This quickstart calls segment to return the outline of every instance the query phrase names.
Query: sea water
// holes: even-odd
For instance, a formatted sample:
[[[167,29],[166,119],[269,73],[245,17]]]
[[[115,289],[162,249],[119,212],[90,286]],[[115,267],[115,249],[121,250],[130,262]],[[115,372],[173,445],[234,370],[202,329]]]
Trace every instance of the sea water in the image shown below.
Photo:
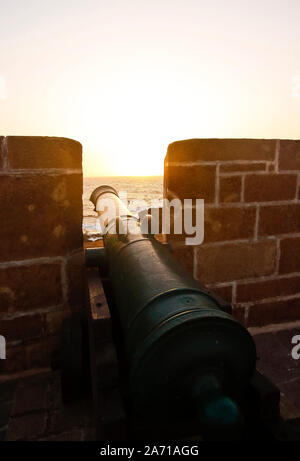
[[[102,185],[108,185],[113,187],[120,193],[126,193],[128,202],[127,205],[130,211],[136,215],[141,211],[146,208],[144,203],[141,202],[143,201],[147,202],[147,206],[150,206],[150,202],[155,201],[156,206],[160,206],[162,204],[163,194],[163,176],[149,176],[119,177],[113,176],[115,177],[106,177],[84,178],[83,181],[83,232],[86,239],[90,241],[98,240],[101,236],[101,232],[97,223],[96,218],[97,214],[94,210],[94,207],[89,198],[94,189]]]

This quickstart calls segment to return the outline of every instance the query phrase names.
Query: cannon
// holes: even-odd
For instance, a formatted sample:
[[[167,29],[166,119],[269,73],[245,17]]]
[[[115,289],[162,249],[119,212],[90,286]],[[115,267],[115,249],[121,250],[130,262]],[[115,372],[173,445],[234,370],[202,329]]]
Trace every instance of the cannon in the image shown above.
[[[93,191],[91,198],[99,217],[103,231],[104,248],[86,249],[86,264],[92,271],[88,303],[88,320],[83,322],[85,328],[73,322],[74,333],[68,333],[69,343],[64,352],[63,390],[66,396],[70,395],[69,388],[87,380],[87,369],[85,361],[89,361],[91,372],[91,387],[93,391],[99,438],[153,438],[198,436],[206,440],[227,440],[261,438],[273,438],[274,421],[279,421],[279,390],[256,370],[256,351],[254,342],[248,330],[231,315],[231,306],[193,279],[173,256],[168,245],[157,240],[148,229],[151,222],[151,215],[145,216],[142,223],[124,206],[116,190],[109,186],[101,186]],[[76,361],[72,357],[80,348],[84,351]],[[114,402],[104,416],[110,398]],[[75,345],[70,338],[77,338]],[[83,343],[78,347],[79,337]],[[69,366],[75,363],[72,371]]]

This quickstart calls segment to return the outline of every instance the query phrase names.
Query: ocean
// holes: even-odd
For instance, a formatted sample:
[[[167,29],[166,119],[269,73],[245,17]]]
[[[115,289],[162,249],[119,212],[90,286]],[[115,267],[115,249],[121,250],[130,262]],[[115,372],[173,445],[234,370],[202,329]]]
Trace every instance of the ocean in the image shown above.
[[[150,206],[150,201],[155,201],[155,205],[158,206],[162,204],[163,194],[163,176],[149,176],[119,177],[116,176],[112,177],[106,177],[84,178],[83,181],[83,232],[85,240],[91,241],[95,241],[101,238],[101,231],[97,225],[96,216],[97,216],[92,203],[90,202],[89,198],[94,189],[101,185],[109,185],[115,188],[123,196],[127,193],[127,204],[130,211],[137,215],[142,210],[146,208],[144,201],[147,202],[147,207]]]

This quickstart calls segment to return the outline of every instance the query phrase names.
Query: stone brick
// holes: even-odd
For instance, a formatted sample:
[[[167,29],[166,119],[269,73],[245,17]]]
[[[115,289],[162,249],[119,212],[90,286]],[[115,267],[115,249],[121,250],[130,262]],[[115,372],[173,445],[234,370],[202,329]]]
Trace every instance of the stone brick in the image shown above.
[[[171,243],[175,257],[192,273],[196,270],[199,281],[214,290],[214,284],[227,284],[217,288],[216,293],[228,302],[232,304],[232,282],[237,281],[237,292],[233,308],[234,314],[243,324],[248,316],[248,308],[251,307],[250,320],[251,326],[255,326],[256,318],[255,304],[261,307],[266,317],[263,321],[257,317],[257,325],[271,323],[268,319],[270,299],[277,299],[276,303],[283,297],[298,296],[300,277],[292,273],[300,272],[300,238],[292,235],[300,233],[300,191],[298,185],[300,166],[300,141],[280,141],[278,174],[276,164],[277,141],[273,140],[191,139],[170,144],[165,160],[164,190],[166,198],[205,198],[205,213],[204,243],[196,247],[187,249],[184,244],[187,235],[184,231],[179,235],[175,235],[173,229],[166,239]],[[196,180],[200,176],[196,172],[197,167],[214,167],[218,165],[219,177],[218,198],[220,205],[215,205],[213,190],[216,185],[211,183],[211,196],[207,198],[198,194],[199,189]],[[274,322],[289,322],[289,307],[286,314],[280,305],[275,304]],[[280,238],[280,251],[279,278],[277,274],[278,241],[275,237]],[[259,212],[257,233],[258,239],[254,240],[257,211]],[[246,204],[239,203],[243,194]],[[245,190],[241,190],[244,180]],[[275,204],[262,202],[280,202]],[[196,220],[193,214],[193,226]],[[194,269],[194,258],[197,264]]]
[[[296,294],[299,292],[300,284],[300,276],[292,276],[294,277],[275,278],[277,279],[258,281],[240,284],[237,286],[236,299],[237,302],[249,302],[254,301],[281,296],[286,296]],[[300,263],[299,266],[300,269]]]
[[[50,335],[57,334],[61,331],[62,324],[63,320],[71,315],[70,310],[68,309],[63,309],[65,310],[61,310],[50,312],[46,314],[45,313],[46,321],[46,333]]]
[[[232,285],[226,285],[228,286],[216,287],[210,287],[211,291],[226,301],[230,304],[232,303]]]
[[[255,207],[216,207],[205,207],[204,212],[204,243],[232,240],[248,239],[254,237],[254,229],[256,212]],[[167,236],[169,241],[182,242],[189,236],[185,231],[183,225],[183,231],[179,234],[174,234],[174,226],[173,215],[171,212],[171,228],[170,235]],[[193,208],[193,224],[195,227],[195,208]]]
[[[44,333],[45,324],[43,315],[37,314],[39,315],[30,315],[19,317],[13,319],[7,320],[1,320],[0,334],[4,336],[7,342],[12,341],[24,341],[30,339],[37,338],[41,337]]]
[[[82,147],[80,143],[71,139],[51,137],[29,136],[8,136],[6,139],[8,151],[8,155],[9,167],[13,169],[34,169],[53,168],[58,169],[62,168],[71,169],[82,169]]]
[[[257,303],[249,307],[248,322],[248,326],[261,326],[274,323],[279,323],[287,321],[298,320],[300,319],[300,298],[296,299],[292,299],[283,301],[277,301],[265,303]]]
[[[260,207],[259,224],[258,232],[260,236],[277,235],[296,232],[300,232],[300,204],[287,204],[285,205],[278,205],[262,206]]]
[[[62,408],[53,411],[49,414],[48,425],[48,434],[67,432],[80,427],[84,427],[91,423],[91,413],[90,402],[85,401],[81,400],[80,402],[74,402],[72,406],[62,406]]]
[[[294,403],[298,410],[298,418],[294,420],[294,430],[298,432],[299,430],[299,419],[300,397],[300,378],[298,374],[298,377],[292,380],[286,381],[285,379],[285,382],[280,384],[280,388],[282,392],[286,395],[291,397],[292,402]]]
[[[204,220],[205,224],[204,233],[204,243],[240,239],[247,239],[253,237],[254,233],[255,218],[256,212],[255,207],[249,207],[239,208],[235,207],[217,208],[210,208],[206,207]]]
[[[176,141],[168,146],[167,157],[168,162],[183,162],[206,161],[219,161],[242,160],[246,160],[250,161],[255,160],[260,161],[264,160],[271,161],[275,158],[276,140],[235,139],[189,139],[191,140]]]
[[[10,380],[4,381],[0,380],[0,404],[5,403],[14,401],[13,400],[14,394],[15,392],[16,384],[14,381]]]
[[[166,185],[168,190],[174,193],[179,199],[192,199],[196,198],[203,199],[207,202],[213,202],[215,199],[215,188],[216,166],[212,166],[207,166],[182,167],[174,166],[168,166],[168,181]]]
[[[182,224],[182,228],[180,233],[179,234],[175,234],[174,221],[174,211],[172,207],[171,206],[170,215],[170,232],[166,234],[163,234],[166,241],[171,243],[173,249],[178,247],[178,244],[181,248],[182,247],[184,243],[183,243],[187,236],[184,229],[184,214],[183,210],[178,216],[177,214],[176,219],[180,219]],[[193,208],[192,212],[192,216],[193,224],[194,224],[195,215],[195,211]]]
[[[250,243],[229,243],[210,246],[202,246],[197,248],[197,279],[204,284],[210,284],[231,281],[239,279],[269,275],[274,272],[276,265],[276,242],[272,240]]]
[[[245,308],[241,306],[233,305],[232,308],[232,313],[233,317],[237,319],[238,321],[244,325],[246,325],[245,310]]]
[[[0,170],[4,169],[3,168],[3,142],[4,136],[0,136]]]
[[[0,269],[0,313],[10,313],[18,311],[27,312],[37,309],[62,303],[62,295],[60,269],[60,264],[55,263],[50,264],[19,266],[11,267]]]
[[[80,250],[68,258],[67,267],[68,289],[68,296],[69,302],[71,306],[83,306],[85,297],[85,274],[84,270],[85,266],[85,259],[83,250]]]
[[[274,172],[275,170],[275,164],[274,163],[270,163],[268,166],[268,167],[267,171],[270,172]]]
[[[242,181],[240,176],[231,176],[227,177],[220,177],[220,183],[219,198],[220,202],[239,202],[241,199],[241,195]]]
[[[6,360],[0,360],[0,372],[3,374],[7,374],[16,372],[24,369],[24,366],[26,369],[26,352],[24,346],[11,346],[8,344],[6,348]]]
[[[12,406],[12,402],[0,402],[0,433],[2,432],[7,425],[10,417]],[[0,441],[4,440],[3,434],[0,434]]]
[[[287,238],[280,241],[280,253],[279,272],[281,273],[300,272],[300,238]],[[299,289],[300,285],[298,288]]]
[[[300,140],[282,140],[280,141],[279,164],[279,170],[300,170]]]
[[[62,404],[61,385],[61,374],[60,370],[55,372],[51,371],[48,382],[49,386],[49,391],[47,395],[48,399],[47,403],[47,407],[51,410],[61,408]]]
[[[8,374],[20,372],[27,370],[49,367],[51,363],[53,352],[61,347],[61,331],[56,335],[47,336],[46,333],[40,338],[36,338],[27,344],[15,345],[8,343],[7,346],[7,356],[6,360],[0,360],[0,373],[4,374]]]
[[[8,374],[20,372],[27,370],[50,367],[53,351],[58,349],[61,345],[61,335],[57,336],[46,336],[29,344],[17,345],[8,345],[7,350],[7,356],[6,360],[0,360],[0,372],[3,374]]]
[[[253,338],[256,345],[257,355],[259,359],[257,362],[257,368],[277,386],[278,384],[281,391],[282,389],[280,383],[286,382],[292,380],[299,375],[299,366],[297,365],[297,361],[292,359],[291,352],[292,347],[291,343],[292,333],[286,348],[285,345],[284,347],[278,337],[278,331],[272,331],[271,332],[255,335]],[[287,332],[290,330],[284,330]]]
[[[34,413],[18,417],[12,418],[10,421],[7,432],[6,441],[15,441],[19,440],[22,441],[31,440],[36,438],[40,436],[45,432],[46,428],[46,415],[45,411],[40,413]]]
[[[36,174],[24,176],[3,176],[0,181],[0,261],[17,260],[46,256],[60,255],[77,248],[82,247],[82,174],[49,176]]]
[[[47,398],[48,384],[46,380],[41,380],[41,382],[29,383],[22,383],[17,387],[14,399],[14,403],[12,413],[14,416],[22,414],[29,413],[33,411],[42,410],[46,409],[47,405]]]
[[[220,173],[227,173],[244,172],[261,171],[265,171],[266,169],[266,163],[262,162],[249,162],[247,163],[231,163],[220,165]]]
[[[58,349],[61,345],[61,339],[60,335],[58,336],[46,336],[39,341],[32,344],[26,346],[26,365],[23,369],[31,369],[35,368],[48,367],[51,363],[53,351]]]
[[[246,202],[262,202],[267,201],[290,200],[294,199],[296,195],[297,176],[293,174],[261,174],[257,175],[247,175],[245,178],[245,190],[244,194]]]
[[[185,246],[181,248],[174,248],[173,250],[173,254],[174,256],[185,269],[192,275],[193,275],[194,260],[194,247],[192,246]]]

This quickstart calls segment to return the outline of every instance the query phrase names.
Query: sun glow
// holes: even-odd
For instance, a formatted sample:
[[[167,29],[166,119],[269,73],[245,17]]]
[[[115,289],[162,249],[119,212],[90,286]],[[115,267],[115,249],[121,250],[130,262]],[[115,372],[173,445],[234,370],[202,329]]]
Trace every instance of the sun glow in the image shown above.
[[[26,7],[20,8],[16,0],[4,4],[0,20],[1,39],[0,94],[1,134],[60,136],[76,139],[82,143],[84,174],[88,176],[119,175],[163,175],[163,162],[168,144],[176,140],[199,137],[299,138],[300,89],[292,84],[300,81],[299,52],[300,29],[299,25],[300,7],[299,2],[291,0],[287,9],[284,0],[244,2],[212,0],[208,2],[173,0],[157,1],[115,0],[111,2],[54,0],[50,3],[27,0]]]

